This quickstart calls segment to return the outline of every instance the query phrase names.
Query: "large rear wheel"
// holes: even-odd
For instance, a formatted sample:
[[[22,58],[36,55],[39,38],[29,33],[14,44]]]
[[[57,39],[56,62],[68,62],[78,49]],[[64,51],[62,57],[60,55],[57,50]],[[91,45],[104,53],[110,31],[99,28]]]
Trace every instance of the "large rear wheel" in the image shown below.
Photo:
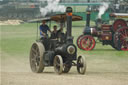
[[[44,68],[43,59],[43,55],[45,51],[43,44],[39,42],[37,42],[33,43],[33,44],[30,51],[30,58],[29,56],[31,70],[36,73],[40,73],[43,72]]]
[[[123,27],[127,26],[127,24],[125,20],[121,19],[118,19],[114,21],[113,26],[113,31],[115,32],[119,29]]]
[[[119,50],[128,51],[128,27],[125,27],[118,29],[114,35],[114,39],[115,47]]]

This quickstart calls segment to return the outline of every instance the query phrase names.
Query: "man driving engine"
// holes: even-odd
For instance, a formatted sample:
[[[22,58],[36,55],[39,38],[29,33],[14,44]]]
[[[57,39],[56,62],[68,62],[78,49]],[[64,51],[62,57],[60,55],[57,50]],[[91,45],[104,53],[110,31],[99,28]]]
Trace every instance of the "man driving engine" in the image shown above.
[[[41,38],[49,37],[48,36],[47,32],[48,30],[51,34],[51,31],[47,25],[46,26],[46,21],[42,21],[42,24],[40,26],[40,34]]]
[[[40,28],[40,36],[41,36],[40,40],[42,40],[43,45],[44,43],[45,50],[49,49],[49,40],[47,32],[48,30],[51,34],[51,31],[47,25],[46,26],[46,21],[42,21],[42,25],[41,23],[39,30]]]

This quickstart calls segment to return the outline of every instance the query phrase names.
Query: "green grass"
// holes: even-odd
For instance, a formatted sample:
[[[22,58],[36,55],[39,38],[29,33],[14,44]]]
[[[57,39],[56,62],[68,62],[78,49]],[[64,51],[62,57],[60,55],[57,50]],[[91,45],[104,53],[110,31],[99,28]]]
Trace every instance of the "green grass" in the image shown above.
[[[36,38],[36,35],[37,25],[33,23],[34,24],[23,24],[16,26],[1,26],[0,29],[0,44],[2,65],[4,67],[5,65],[9,68],[17,66],[15,64],[19,63],[23,65],[27,65],[21,69],[28,69],[29,63],[29,54],[32,43],[35,42]],[[87,67],[88,67],[87,71],[90,72],[127,72],[128,70],[128,65],[127,67],[128,61],[127,63],[128,57],[128,51],[117,51],[110,46],[102,46],[102,43],[97,43],[95,49],[91,51],[86,51],[80,50],[78,47],[78,55],[81,55],[86,57]],[[76,40],[78,36],[82,34],[83,30],[84,27],[73,27],[73,31],[72,34],[74,37],[74,44],[76,44]],[[75,22],[74,25],[79,25],[82,23],[78,22],[80,23]],[[15,67],[18,69],[20,69],[20,65],[19,67]],[[14,60],[14,61],[12,60],[13,58]],[[116,66],[115,67],[115,68],[112,67]],[[6,64],[7,62],[7,66]]]
[[[1,26],[1,34],[2,32],[1,37],[1,46],[2,52],[7,53],[10,55],[25,55],[29,53],[29,50],[31,46],[32,42],[34,42],[36,37],[36,33],[35,35],[36,29],[36,25],[32,24],[31,25],[29,24],[21,24],[23,25],[13,26]]]
[[[0,48],[3,54],[5,53],[11,56],[28,56],[29,54],[30,49],[33,42],[35,42],[36,38],[36,32],[37,28],[36,24],[32,23],[34,24],[23,24],[15,26],[1,26],[0,31],[1,29],[1,33]],[[116,59],[121,58],[128,59],[128,52],[124,51],[117,51],[110,46],[109,45],[107,46],[102,46],[102,43],[97,43],[95,49],[91,51],[86,51],[80,50],[78,47],[78,54],[81,55],[81,54],[87,56],[87,57],[92,56],[95,58],[95,57],[100,58],[103,58],[101,57],[104,56],[106,57],[103,57],[104,58]],[[72,31],[74,38],[74,42],[76,45],[76,40],[78,36],[82,34],[83,30],[83,27],[73,27],[73,33]],[[77,22],[74,22],[76,23],[72,23],[76,25]]]

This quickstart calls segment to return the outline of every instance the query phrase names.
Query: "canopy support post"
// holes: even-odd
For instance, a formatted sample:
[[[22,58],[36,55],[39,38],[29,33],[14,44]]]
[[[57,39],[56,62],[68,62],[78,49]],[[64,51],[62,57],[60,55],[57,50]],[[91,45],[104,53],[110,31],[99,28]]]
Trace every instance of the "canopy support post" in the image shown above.
[[[38,20],[37,23],[37,30],[36,41],[38,40]]]

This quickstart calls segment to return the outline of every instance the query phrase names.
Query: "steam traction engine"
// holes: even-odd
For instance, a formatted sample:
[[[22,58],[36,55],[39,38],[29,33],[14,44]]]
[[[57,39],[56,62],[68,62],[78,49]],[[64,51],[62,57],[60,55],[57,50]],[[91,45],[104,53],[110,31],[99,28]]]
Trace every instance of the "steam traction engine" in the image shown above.
[[[73,44],[72,29],[72,21],[75,21],[82,20],[82,17],[74,15],[72,15],[72,9],[71,7],[67,7],[66,12],[66,14],[59,14],[52,16],[48,18],[45,19],[50,20],[57,22],[61,22],[59,23],[67,21],[67,26],[66,35],[65,33],[61,33],[60,35],[61,36],[56,39],[51,39],[49,38],[42,40],[37,41],[34,43],[33,44],[30,51],[30,66],[32,71],[36,73],[40,73],[43,72],[44,68],[45,67],[54,66],[55,72],[59,74],[63,73],[68,73],[70,70],[72,66],[76,66],[77,68],[78,73],[83,74],[85,73],[86,69],[85,57],[81,56],[80,55],[77,59],[77,49],[75,45]],[[76,61],[78,62],[73,62]]]
[[[96,26],[94,27],[90,27],[90,15],[91,13],[88,9],[87,11],[86,26],[84,30],[83,35],[80,35],[77,40],[77,46],[81,49],[88,51],[93,50],[93,48],[94,48],[96,44],[94,36],[95,37],[97,37],[98,38],[100,42],[102,42],[103,45],[110,45],[117,50],[121,50],[128,51],[128,21],[126,21],[123,19],[121,18],[128,18],[128,14],[118,13],[116,13],[110,14],[110,17],[117,18],[112,25],[106,24],[102,24],[102,20],[101,19],[97,19],[96,22]]]

